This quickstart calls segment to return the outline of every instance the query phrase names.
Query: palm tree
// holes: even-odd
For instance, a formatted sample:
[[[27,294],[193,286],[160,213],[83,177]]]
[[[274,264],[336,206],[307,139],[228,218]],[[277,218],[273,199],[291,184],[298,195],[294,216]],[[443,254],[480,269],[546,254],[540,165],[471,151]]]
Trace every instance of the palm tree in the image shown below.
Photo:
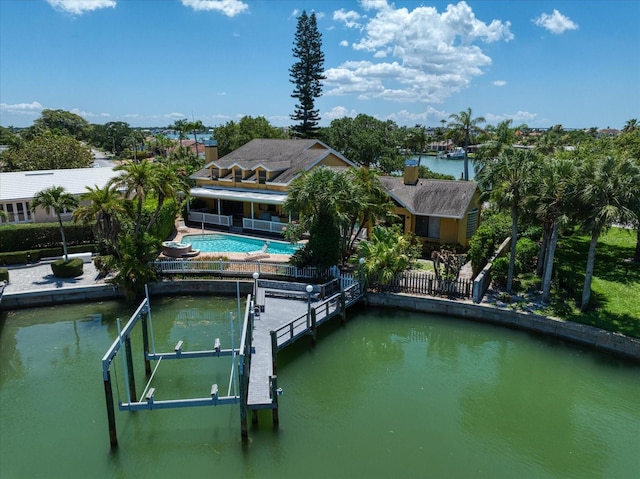
[[[565,159],[548,158],[544,161],[534,182],[535,186],[532,188],[531,197],[533,201],[536,215],[544,225],[545,236],[538,260],[542,273],[542,302],[548,302],[550,294],[554,257],[560,228],[570,220],[572,207],[571,203],[575,196],[576,182],[575,162]]]
[[[83,194],[81,198],[86,204],[78,207],[73,213],[73,217],[74,221],[80,221],[84,222],[95,221],[94,231],[97,239],[104,244],[109,252],[117,251],[117,242],[121,228],[121,224],[118,217],[126,213],[126,203],[118,190],[112,185],[108,185],[103,188],[96,186],[94,187],[86,187],[87,192]]]
[[[581,166],[579,175],[582,189],[578,197],[580,202],[579,213],[583,229],[591,234],[581,305],[581,310],[585,311],[589,307],[591,292],[591,286],[595,263],[596,246],[601,233],[615,223],[629,223],[635,219],[633,208],[640,194],[640,168],[633,160],[623,157],[607,156],[603,158],[589,155]]]
[[[110,185],[120,189],[124,189],[124,195],[128,198],[132,196],[136,196],[135,225],[135,236],[136,238],[141,230],[142,212],[143,203],[148,192],[151,188],[154,180],[154,169],[153,164],[147,161],[142,161],[138,163],[134,162],[125,163],[117,166],[113,170],[124,172],[121,176],[114,178]]]
[[[512,147],[507,147],[495,158],[482,159],[478,162],[480,167],[476,174],[476,178],[482,190],[491,192],[490,196],[499,208],[509,208],[511,216],[512,227],[510,257],[506,290],[510,293],[512,288],[515,265],[516,246],[518,234],[518,220],[520,211],[523,207],[537,161],[536,154],[531,150],[516,149]]]
[[[629,120],[627,120],[623,129],[624,132],[630,132],[634,131],[639,128],[640,128],[640,126],[637,119],[633,118]]]
[[[482,117],[473,118],[471,108],[469,108],[465,111],[462,111],[458,114],[451,114],[449,118],[451,120],[448,126],[454,131],[464,136],[464,180],[468,181],[469,177],[468,170],[468,148],[471,134],[476,133],[481,131],[478,125],[486,120]]]
[[[409,135],[409,140],[415,152],[416,149],[419,157],[418,161],[420,162],[422,153],[423,153],[427,143],[427,135],[424,126],[418,124],[410,130]]]
[[[157,199],[156,208],[147,226],[145,231],[149,232],[156,221],[164,203],[168,199],[173,199],[177,198],[179,193],[189,194],[189,185],[187,181],[185,172],[178,165],[169,163],[155,163],[153,167],[153,171],[149,181],[149,187],[155,192]]]
[[[198,155],[198,150],[197,133],[203,129],[204,129],[204,125],[203,125],[202,121],[198,120],[190,122],[189,122],[185,124],[185,130],[191,132],[194,136],[195,145],[196,151],[196,155]]]
[[[342,260],[347,259],[361,233],[365,228],[375,226],[378,221],[388,220],[395,216],[392,212],[394,208],[394,204],[382,186],[375,171],[363,167],[348,169],[347,176],[349,184],[354,186],[355,190],[350,201],[344,205],[345,215],[345,222],[342,229]]]
[[[52,186],[41,191],[35,194],[31,203],[31,208],[34,213],[37,208],[43,208],[48,215],[53,210],[57,217],[59,225],[61,236],[65,261],[68,261],[67,245],[61,216],[66,210],[71,210],[77,206],[78,202],[74,196],[66,191],[64,187],[60,186]]]
[[[301,215],[299,230],[303,232],[308,231],[310,235],[309,243],[304,247],[305,263],[317,266],[333,266],[340,260],[341,252],[341,236],[340,229],[345,225],[349,209],[348,205],[357,200],[353,183],[343,174],[327,167],[318,167],[304,173],[291,182],[283,208],[287,212]]]

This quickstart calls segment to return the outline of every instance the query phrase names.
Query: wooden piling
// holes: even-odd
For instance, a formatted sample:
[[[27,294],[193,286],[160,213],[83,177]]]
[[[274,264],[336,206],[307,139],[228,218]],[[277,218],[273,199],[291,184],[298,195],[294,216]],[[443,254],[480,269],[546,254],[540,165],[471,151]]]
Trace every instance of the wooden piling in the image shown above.
[[[345,293],[343,290],[340,295],[340,299],[341,317],[341,322],[343,325],[346,321],[346,298]]]
[[[135,383],[134,370],[132,355],[131,340],[129,336],[127,335],[124,340],[126,356],[127,369],[127,373],[130,393],[133,400],[137,400],[137,396]]]
[[[312,308],[310,313],[311,319],[312,344],[314,346],[316,345],[317,337],[316,315],[316,309]]]
[[[271,376],[271,390],[272,400],[275,406],[272,410],[272,420],[274,429],[279,427],[279,421],[278,398],[277,375]]]
[[[108,421],[108,425],[110,440],[110,444],[112,448],[117,447],[118,443],[117,438],[116,427],[115,410],[114,405],[110,371],[107,371],[107,378],[104,382],[105,397],[106,401]]]
[[[150,361],[148,360],[149,346],[149,338],[147,324],[148,313],[144,313],[141,315],[142,329],[143,348],[145,371],[146,378],[150,378],[151,374],[151,370]]]

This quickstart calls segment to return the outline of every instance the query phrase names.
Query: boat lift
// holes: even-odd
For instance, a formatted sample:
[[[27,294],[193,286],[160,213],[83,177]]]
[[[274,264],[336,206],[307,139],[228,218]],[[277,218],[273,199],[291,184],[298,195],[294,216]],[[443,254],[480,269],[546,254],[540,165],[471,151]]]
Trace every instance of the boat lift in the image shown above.
[[[156,352],[154,343],[152,319],[149,298],[147,289],[146,296],[122,329],[118,319],[118,336],[106,352],[102,360],[102,367],[111,447],[117,447],[117,441],[115,413],[111,375],[111,365],[117,353],[121,350],[122,364],[126,394],[126,403],[118,399],[119,411],[132,411],[240,404],[241,435],[244,442],[248,439],[247,418],[247,395],[249,376],[254,311],[251,294],[247,298],[239,349],[234,348],[232,335],[232,348],[223,350],[217,337],[213,349],[197,351],[183,351],[183,341],[179,341],[172,352]],[[217,384],[212,384],[210,396],[184,399],[154,400],[155,388],[149,387],[162,360],[178,360],[194,358],[220,357],[233,356],[227,395],[221,396]],[[137,400],[132,349],[130,335],[139,321],[142,326],[142,331],[145,371],[148,380],[142,393]],[[157,361],[152,373],[150,361]],[[148,346],[151,337],[151,352]],[[238,303],[240,301],[238,285]]]

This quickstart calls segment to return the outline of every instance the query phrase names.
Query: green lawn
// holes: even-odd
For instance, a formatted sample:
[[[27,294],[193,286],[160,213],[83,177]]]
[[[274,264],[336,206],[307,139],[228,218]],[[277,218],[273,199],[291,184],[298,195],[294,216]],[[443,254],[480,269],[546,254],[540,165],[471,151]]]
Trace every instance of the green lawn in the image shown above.
[[[640,338],[640,264],[630,261],[634,253],[636,238],[635,231],[613,228],[600,237],[597,247],[590,308],[586,313],[579,312],[579,305],[582,295],[589,241],[589,237],[581,234],[577,234],[561,237],[556,254],[557,279],[551,313],[564,319],[590,325]]]

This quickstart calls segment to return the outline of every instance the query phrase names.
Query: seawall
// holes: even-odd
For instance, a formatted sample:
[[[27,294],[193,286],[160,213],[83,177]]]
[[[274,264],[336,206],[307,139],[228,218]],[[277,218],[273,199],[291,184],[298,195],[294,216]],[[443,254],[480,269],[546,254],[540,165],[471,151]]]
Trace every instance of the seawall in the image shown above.
[[[595,349],[640,362],[640,339],[629,337],[590,326],[535,314],[498,308],[493,306],[438,298],[391,293],[367,293],[366,305],[445,315],[504,326],[538,333],[589,346]],[[119,299],[124,299],[123,295],[117,287],[110,285],[91,285],[5,294],[0,303],[0,310],[7,310],[72,303]],[[252,294],[253,280],[230,281],[166,281],[149,284],[150,295],[205,294],[235,296],[239,288],[241,295]]]
[[[481,305],[438,298],[412,296],[403,294],[377,293],[368,293],[367,298],[367,304],[372,306],[446,315],[534,332],[581,344],[625,358],[640,362],[640,339],[630,337],[591,326],[526,312],[502,309],[487,305]]]

